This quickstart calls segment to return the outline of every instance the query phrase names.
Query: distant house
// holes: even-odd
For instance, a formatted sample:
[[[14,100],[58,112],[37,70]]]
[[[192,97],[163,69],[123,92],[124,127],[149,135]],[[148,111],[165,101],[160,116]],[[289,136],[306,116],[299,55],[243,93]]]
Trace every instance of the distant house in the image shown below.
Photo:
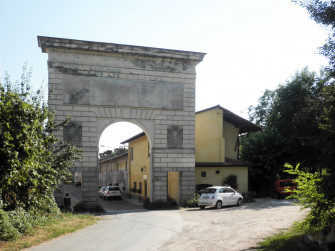
[[[129,189],[130,187],[129,193],[134,196],[142,198],[146,198],[150,196],[149,182],[150,180],[150,155],[149,144],[148,139],[144,132],[142,132],[120,143],[124,144],[128,143],[128,171],[129,177],[128,175]]]
[[[195,165],[195,175],[196,185],[208,184],[213,185],[225,185],[223,181],[227,176],[232,175],[237,176],[238,191],[243,192],[248,191],[248,163],[239,160],[239,134],[256,132],[262,129],[260,127],[222,107],[218,105],[207,109],[196,112],[195,135],[196,154]]]
[[[236,176],[237,180],[238,190],[240,192],[248,191],[248,163],[239,160],[239,134],[256,132],[262,129],[260,127],[222,107],[218,105],[207,109],[196,112],[195,121],[195,144],[196,148],[195,169],[195,186],[208,184],[215,185],[224,185],[224,179],[230,175]],[[114,185],[126,184],[126,192],[129,192],[133,197],[148,198],[150,195],[150,149],[148,139],[144,132],[142,132],[120,143],[123,144],[128,143],[128,153],[119,156],[103,157],[99,160],[100,170],[99,177],[100,185],[105,185],[110,183]],[[166,193],[169,197],[174,199],[179,202],[179,172],[168,172],[166,179],[167,183]],[[120,171],[123,171],[123,176],[124,184],[120,178]],[[123,169],[117,169],[117,163],[120,163],[118,167],[125,166]]]
[[[101,154],[100,153],[98,164],[99,162],[99,186],[115,185],[119,186],[122,192],[128,193],[129,189],[128,188],[128,154],[126,149],[120,148],[113,151],[107,151]]]

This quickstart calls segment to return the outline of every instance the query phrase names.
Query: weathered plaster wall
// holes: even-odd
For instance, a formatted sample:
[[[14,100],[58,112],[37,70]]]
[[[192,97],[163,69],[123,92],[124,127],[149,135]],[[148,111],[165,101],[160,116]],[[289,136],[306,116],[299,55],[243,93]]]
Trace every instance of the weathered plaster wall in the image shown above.
[[[247,192],[248,190],[248,167],[196,167],[196,184],[210,184],[216,186],[220,186],[225,185],[227,184],[223,184],[223,180],[229,175],[233,175],[237,176],[238,192]],[[201,177],[201,172],[206,172],[206,177]]]
[[[238,128],[232,124],[226,121],[223,121],[223,136],[225,140],[225,149],[226,147],[225,154],[226,158],[235,159],[237,159],[238,148],[237,141],[239,137],[239,128]]]
[[[82,172],[82,201],[88,205],[94,205],[98,203],[97,197],[98,179],[98,146],[99,138],[104,128],[110,124],[119,121],[128,121],[136,124],[142,128],[148,137],[151,148],[151,181],[150,192],[151,200],[167,199],[167,172],[180,172],[180,199],[184,200],[192,196],[194,189],[195,125],[195,66],[201,61],[205,54],[200,53],[104,43],[45,37],[38,37],[38,41],[42,51],[48,54],[49,87],[52,91],[50,95],[49,107],[56,110],[56,121],[63,121],[68,114],[72,116],[71,125],[58,133],[57,136],[66,140],[82,149],[83,159],[75,163],[74,170]],[[61,204],[62,192],[55,194]]]
[[[225,158],[226,148],[225,139],[223,136],[223,114],[221,109],[213,109],[207,111],[196,114],[196,126],[195,130],[196,136],[195,143],[196,141],[196,162],[224,162]]]
[[[128,155],[129,171],[130,172],[129,179],[129,187],[133,190],[135,181],[137,185],[136,189],[138,190],[140,187],[139,183],[142,183],[141,191],[140,195],[137,190],[136,192],[131,192],[131,193],[138,196],[144,196],[145,194],[144,187],[144,183],[147,182],[150,184],[150,158],[148,152],[148,140],[146,135],[143,136],[130,142],[129,143],[129,149],[131,149]],[[150,196],[150,191],[147,191],[147,196]],[[148,179],[144,179],[145,176]]]

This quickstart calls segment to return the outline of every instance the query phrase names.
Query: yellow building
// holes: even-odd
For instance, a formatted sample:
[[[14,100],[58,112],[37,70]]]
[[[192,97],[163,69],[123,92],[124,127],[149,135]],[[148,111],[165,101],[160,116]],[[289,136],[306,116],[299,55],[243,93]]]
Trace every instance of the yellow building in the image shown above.
[[[125,149],[121,148],[120,149],[115,149],[114,153],[111,151],[107,151],[101,154],[100,153],[98,164],[99,162],[99,186],[102,187],[102,186],[115,185],[119,186],[122,192],[129,193],[128,182],[128,154]]]
[[[243,192],[248,191],[248,166],[246,162],[238,160],[239,150],[239,135],[244,133],[260,131],[261,128],[247,120],[244,119],[218,105],[198,112],[196,112],[195,135],[196,156],[195,165],[195,175],[196,185],[203,185],[207,184],[214,185],[224,185],[224,179],[230,175],[237,176],[238,191]],[[150,150],[148,139],[144,132],[143,132],[120,143],[123,144],[128,143],[128,181],[131,195],[134,197],[146,198],[150,196],[149,192],[150,172]],[[179,172],[168,172],[167,179],[167,195],[179,202]]]
[[[129,174],[128,178],[130,193],[133,197],[136,196],[144,199],[150,197],[149,180],[150,182],[150,157],[149,148],[150,150],[148,139],[144,132],[139,134],[120,143],[124,144],[128,143],[128,174]]]
[[[248,191],[248,166],[246,162],[238,160],[239,154],[239,135],[244,133],[255,132],[261,130],[261,128],[247,120],[242,118],[228,110],[218,105],[207,109],[196,112],[195,134],[196,152],[196,167],[195,180],[198,187],[209,185],[224,185],[224,179],[230,175],[236,176],[237,178],[238,192],[244,192]]]

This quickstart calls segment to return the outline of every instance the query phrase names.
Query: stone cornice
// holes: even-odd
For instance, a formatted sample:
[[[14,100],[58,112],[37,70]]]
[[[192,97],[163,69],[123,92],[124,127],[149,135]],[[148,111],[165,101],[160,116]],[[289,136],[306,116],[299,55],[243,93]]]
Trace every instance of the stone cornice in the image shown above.
[[[42,36],[38,36],[38,42],[39,46],[42,50],[42,52],[47,53],[50,51],[58,51],[69,50],[73,51],[106,53],[129,54],[153,57],[166,58],[195,61],[198,63],[202,61],[206,53],[176,50],[157,48],[138,46],[109,43],[98,42],[69,39],[49,37]]]

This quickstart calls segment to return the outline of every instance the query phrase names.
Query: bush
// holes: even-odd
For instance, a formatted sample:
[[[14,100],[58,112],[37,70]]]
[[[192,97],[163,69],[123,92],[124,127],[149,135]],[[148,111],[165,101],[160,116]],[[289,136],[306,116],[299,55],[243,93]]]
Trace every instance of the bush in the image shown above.
[[[190,208],[198,207],[198,201],[199,197],[200,197],[198,193],[196,193],[192,199],[186,201],[184,205],[183,206]]]
[[[297,178],[293,181],[297,184],[297,189],[293,190],[293,194],[288,197],[296,200],[296,204],[300,205],[303,208],[311,208],[310,212],[306,218],[305,222],[309,225],[311,229],[319,229],[331,225],[331,223],[335,222],[335,197],[329,198],[329,194],[333,193],[332,189],[334,189],[333,183],[335,178],[325,171],[312,173],[310,173],[299,169],[299,163],[295,168],[291,165],[285,163],[286,173],[297,175]],[[332,179],[329,185],[329,179]]]
[[[247,191],[249,192],[244,192],[242,193],[243,199],[243,201],[244,203],[253,202],[255,201],[254,197],[256,196],[256,193],[252,191]]]
[[[20,207],[14,210],[10,211],[5,211],[2,209],[0,209],[0,240],[13,240],[20,236],[20,235],[30,233],[35,225],[41,225],[45,224],[54,218],[55,214],[44,214],[39,211],[32,211],[28,212]]]
[[[8,212],[8,215],[13,226],[14,227],[22,234],[25,234],[31,232],[34,221],[33,217],[27,212],[22,208],[18,208],[16,209]]]
[[[8,213],[1,209],[0,210],[0,240],[6,241],[13,240],[14,240],[20,236],[20,234],[18,230],[14,227],[8,214]]]
[[[177,202],[173,199],[169,197],[168,197],[166,201],[162,200],[159,200],[151,202],[149,198],[146,198],[143,203],[143,207],[146,209],[150,210],[157,209],[169,209],[176,208],[177,206]]]
[[[73,213],[78,213],[76,214],[83,213],[103,213],[106,211],[99,205],[91,207],[87,207],[83,202],[80,202],[74,206],[73,209]]]
[[[227,176],[223,181],[223,185],[226,186],[224,185],[229,185],[231,187],[236,190],[237,188],[238,190],[237,177],[238,176],[234,175],[231,174]]]
[[[204,190],[208,187],[210,187],[213,185],[211,184],[198,184],[198,186],[197,184],[195,188],[196,190],[196,194],[197,192],[200,196],[203,191]]]

